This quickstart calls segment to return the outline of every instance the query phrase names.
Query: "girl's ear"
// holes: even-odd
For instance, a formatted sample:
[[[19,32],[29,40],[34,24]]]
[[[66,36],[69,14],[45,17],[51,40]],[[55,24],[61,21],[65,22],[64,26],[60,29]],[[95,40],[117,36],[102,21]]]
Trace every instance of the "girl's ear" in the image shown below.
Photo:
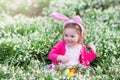
[[[81,35],[79,35],[78,43],[80,43],[80,45],[83,41],[83,36]]]

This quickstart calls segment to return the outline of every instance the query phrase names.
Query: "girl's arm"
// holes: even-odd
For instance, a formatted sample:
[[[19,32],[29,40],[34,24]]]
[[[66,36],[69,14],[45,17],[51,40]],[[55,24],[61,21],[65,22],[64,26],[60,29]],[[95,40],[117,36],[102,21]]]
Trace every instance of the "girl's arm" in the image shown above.
[[[52,62],[56,62],[59,55],[62,55],[62,51],[64,44],[64,43],[65,42],[61,41],[57,43],[51,50],[48,55],[48,57]]]
[[[87,58],[90,63],[91,62],[94,60],[97,55],[96,50],[96,48],[94,44],[93,43],[89,43],[88,45],[89,46],[87,47],[91,49],[89,53],[88,51]]]

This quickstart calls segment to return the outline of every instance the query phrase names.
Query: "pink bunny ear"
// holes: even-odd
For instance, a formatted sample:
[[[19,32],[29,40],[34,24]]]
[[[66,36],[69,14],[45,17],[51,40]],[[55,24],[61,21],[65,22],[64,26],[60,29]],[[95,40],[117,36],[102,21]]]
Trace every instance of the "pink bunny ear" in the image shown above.
[[[84,31],[84,27],[82,25],[82,19],[78,16],[77,15],[73,17],[73,19],[77,24],[78,22],[78,26],[79,24],[82,30],[82,35]]]
[[[62,14],[55,12],[54,11],[51,15],[53,18],[64,21],[64,22],[69,21],[69,20],[70,19]]]
[[[76,22],[80,23],[82,26],[82,19],[80,17],[76,15],[76,16],[73,17],[73,20]]]

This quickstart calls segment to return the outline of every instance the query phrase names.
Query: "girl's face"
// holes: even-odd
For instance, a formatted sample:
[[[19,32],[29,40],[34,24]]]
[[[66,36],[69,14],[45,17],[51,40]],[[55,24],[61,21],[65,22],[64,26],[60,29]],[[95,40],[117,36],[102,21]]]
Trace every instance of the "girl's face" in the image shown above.
[[[64,39],[67,45],[67,46],[71,47],[77,45],[78,43],[79,36],[76,30],[72,28],[65,28],[64,31]]]

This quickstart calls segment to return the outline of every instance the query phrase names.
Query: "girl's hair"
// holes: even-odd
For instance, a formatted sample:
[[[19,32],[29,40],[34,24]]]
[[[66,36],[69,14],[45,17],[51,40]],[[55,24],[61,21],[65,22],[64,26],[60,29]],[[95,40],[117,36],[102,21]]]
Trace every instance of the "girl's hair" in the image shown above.
[[[74,23],[70,23],[66,25],[65,24],[64,29],[68,28],[72,28],[78,33],[79,37],[78,43],[82,44],[80,43],[82,43],[84,38],[86,34],[86,32],[85,30],[82,34],[82,29],[81,28],[78,24]]]

